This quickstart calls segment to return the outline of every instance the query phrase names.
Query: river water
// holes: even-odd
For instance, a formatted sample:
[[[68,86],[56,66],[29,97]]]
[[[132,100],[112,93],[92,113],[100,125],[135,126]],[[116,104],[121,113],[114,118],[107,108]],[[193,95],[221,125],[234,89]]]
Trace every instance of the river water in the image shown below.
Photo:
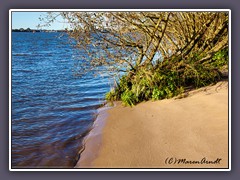
[[[97,114],[97,108],[104,103],[104,97],[110,88],[109,78],[107,75],[103,76],[94,76],[92,72],[80,77],[74,76],[75,64],[78,58],[78,50],[74,49],[68,42],[68,38],[66,34],[62,36],[58,33],[50,33],[42,32],[38,33],[16,32],[12,32],[12,115],[11,120],[12,130],[11,134],[12,156],[12,168],[34,168],[38,167],[45,168],[72,168],[78,159],[78,153],[82,147],[82,141],[90,129]]]

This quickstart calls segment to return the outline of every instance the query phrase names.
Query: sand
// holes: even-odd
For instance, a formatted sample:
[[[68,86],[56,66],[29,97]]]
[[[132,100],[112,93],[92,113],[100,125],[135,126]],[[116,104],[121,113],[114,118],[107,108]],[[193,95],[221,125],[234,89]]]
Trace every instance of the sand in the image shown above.
[[[93,132],[86,140],[85,148],[75,168],[228,168],[228,82],[218,82],[216,85],[203,88],[188,93],[187,97],[181,98],[175,98],[152,102],[152,101],[141,103],[131,108],[122,106],[120,102],[116,102],[116,107],[107,110],[107,115],[103,118],[98,119],[98,128],[94,127]]]

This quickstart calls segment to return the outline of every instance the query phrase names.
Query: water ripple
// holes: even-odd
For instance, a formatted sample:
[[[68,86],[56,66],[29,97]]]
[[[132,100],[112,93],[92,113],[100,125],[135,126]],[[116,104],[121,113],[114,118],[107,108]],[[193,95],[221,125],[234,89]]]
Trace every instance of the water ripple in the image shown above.
[[[76,78],[71,71],[74,67],[73,55],[76,59],[78,55],[74,53],[76,50],[66,43],[68,37],[55,38],[60,34],[54,33],[12,33],[12,163],[13,167],[65,167],[69,168],[75,165],[78,152],[82,145],[82,139],[90,129],[97,112],[96,110],[104,101],[104,95],[109,89],[109,82],[108,77],[94,77],[91,73],[81,78]]]

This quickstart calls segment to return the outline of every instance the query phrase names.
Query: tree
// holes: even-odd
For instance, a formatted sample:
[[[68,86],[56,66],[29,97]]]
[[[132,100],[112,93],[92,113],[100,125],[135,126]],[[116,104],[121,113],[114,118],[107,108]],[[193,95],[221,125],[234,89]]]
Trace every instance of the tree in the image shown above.
[[[31,30],[32,29],[28,28],[24,31],[29,32],[31,32]]]
[[[139,76],[153,78],[155,70],[163,76],[163,72],[169,72],[177,74],[175,91],[180,87],[192,84],[196,86],[206,85],[222,76],[220,69],[216,64],[226,65],[228,59],[226,58],[228,51],[228,12],[63,12],[56,14],[51,14],[51,20],[60,14],[70,25],[72,30],[69,32],[69,36],[74,39],[76,47],[80,49],[82,53],[80,71],[82,73],[93,69],[102,71],[103,70],[116,74],[122,71],[126,73],[126,81],[129,81],[131,85],[126,86],[125,90],[121,90],[119,96],[112,99],[121,99],[121,95],[127,90],[136,94],[133,85],[139,83],[134,81]],[[152,85],[158,89],[162,88],[164,83],[152,83]],[[216,61],[218,60],[216,53],[221,54],[224,58],[222,63]],[[150,90],[149,97],[141,98],[143,100],[153,96],[153,88]],[[214,70],[210,81],[206,74]],[[137,103],[139,95],[137,92]]]

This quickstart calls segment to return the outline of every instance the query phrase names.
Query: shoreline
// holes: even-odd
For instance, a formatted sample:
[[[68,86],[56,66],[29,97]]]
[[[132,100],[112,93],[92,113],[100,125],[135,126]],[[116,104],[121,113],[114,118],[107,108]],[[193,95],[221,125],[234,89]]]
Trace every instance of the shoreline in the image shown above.
[[[205,87],[188,92],[187,97],[183,96],[157,101],[150,101],[141,103],[131,108],[122,106],[120,102],[116,102],[115,107],[105,109],[99,113],[95,124],[86,139],[85,145],[85,149],[82,153],[80,159],[74,168],[228,168],[228,81],[221,81],[214,85]],[[177,164],[170,164],[171,158],[178,162]]]
[[[91,165],[92,161],[96,158],[98,154],[98,150],[101,145],[102,139],[102,131],[106,123],[106,122],[108,115],[107,110],[109,110],[111,108],[115,107],[115,103],[114,106],[108,106],[108,103],[105,104],[105,105],[97,109],[97,116],[93,123],[92,127],[87,135],[87,136],[84,137],[83,142],[83,149],[79,152],[80,157],[75,166],[74,167],[74,168],[87,167],[91,167]]]

